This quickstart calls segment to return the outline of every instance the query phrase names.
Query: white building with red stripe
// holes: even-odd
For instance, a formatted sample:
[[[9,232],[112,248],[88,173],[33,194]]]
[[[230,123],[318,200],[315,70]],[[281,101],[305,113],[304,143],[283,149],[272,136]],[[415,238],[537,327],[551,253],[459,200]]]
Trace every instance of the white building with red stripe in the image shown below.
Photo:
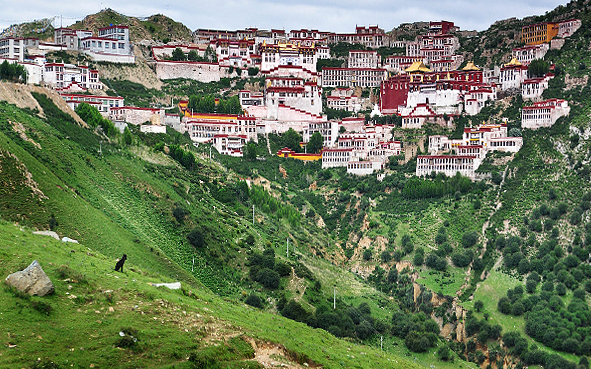
[[[561,116],[568,116],[570,109],[567,100],[557,99],[550,99],[540,102],[536,102],[531,106],[526,106],[522,108],[522,127],[535,130],[536,129],[546,127],[551,127]]]

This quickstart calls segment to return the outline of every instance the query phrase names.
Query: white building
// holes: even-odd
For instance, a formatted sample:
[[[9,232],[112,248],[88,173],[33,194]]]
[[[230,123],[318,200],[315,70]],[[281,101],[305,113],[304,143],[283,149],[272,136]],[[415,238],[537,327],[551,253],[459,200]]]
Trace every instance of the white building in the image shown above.
[[[119,107],[110,107],[109,118],[112,121],[121,121],[135,125],[140,125],[147,122],[155,123],[153,125],[164,125],[165,110],[162,108],[147,108],[127,106],[123,106]]]
[[[552,74],[548,74],[543,77],[526,79],[522,84],[522,99],[528,99],[533,100],[541,98],[544,91],[548,88],[549,80],[555,76]]]
[[[322,87],[364,87],[362,88],[370,87],[379,87],[382,81],[384,81],[387,77],[387,71],[384,69],[358,68],[322,68]]]
[[[320,133],[323,138],[323,147],[332,147],[335,143],[337,139],[339,132],[339,125],[337,121],[323,121],[319,122],[310,122],[306,128],[305,127],[302,136],[303,142],[309,142],[311,137],[317,132]]]
[[[510,62],[506,64],[501,68],[500,73],[499,82],[501,85],[502,90],[515,89],[521,89],[521,85],[523,81],[527,79],[527,75],[528,67],[513,58]]]
[[[227,155],[235,157],[243,157],[243,147],[248,143],[247,139],[245,135],[218,134],[219,135],[215,135],[211,141],[212,146],[221,154]]]
[[[115,25],[99,29],[98,37],[88,37],[80,41],[81,47],[81,51],[89,55],[96,61],[103,61],[119,63],[135,63],[135,58],[132,49],[129,36],[129,26]]]
[[[447,176],[451,177],[456,175],[458,172],[462,175],[473,179],[475,176],[475,156],[443,155],[429,155],[421,156],[423,155],[417,157],[416,176],[425,176],[429,175],[433,172],[438,173],[443,173]]]
[[[220,39],[216,39],[218,40],[212,41],[212,45],[215,49],[219,66],[231,66],[240,68],[251,67],[255,65],[255,60],[258,60],[259,55],[256,54],[256,48],[255,41],[251,39],[249,40],[239,40],[235,41]],[[255,55],[255,59],[251,57]]]
[[[264,94],[261,92],[254,92],[247,90],[241,90],[239,94],[240,103],[243,108],[250,106],[260,106],[264,105]]]
[[[322,152],[322,168],[346,167],[352,155],[353,149],[351,148],[325,148]]]
[[[74,94],[60,93],[60,95],[66,102],[69,107],[74,111],[78,105],[84,102],[96,107],[99,111],[103,117],[108,118],[111,113],[111,108],[124,107],[124,97],[104,96],[90,95]]]
[[[64,89],[68,89],[73,84],[77,84],[82,89],[101,90],[103,86],[99,79],[99,72],[96,70],[92,70],[87,66],[78,66],[70,64],[60,63],[45,63],[43,81],[53,88]]]
[[[381,56],[374,50],[350,50],[348,60],[348,68],[368,68],[375,69],[381,67]]]
[[[577,30],[581,27],[582,23],[580,19],[570,19],[563,21],[559,22],[558,27],[558,37],[562,37],[563,38],[571,36]]]
[[[264,43],[260,46],[261,62],[261,72],[271,72],[282,66],[291,66],[300,67],[310,72],[316,72],[317,55],[315,47],[310,46],[306,46],[285,42],[280,42],[276,44],[268,44]]]
[[[570,109],[567,101],[560,99],[550,99],[548,100],[534,103],[533,106],[526,106],[522,108],[522,128],[534,129],[545,127],[551,127],[561,116],[568,116]]]
[[[347,173],[358,175],[368,175],[380,170],[384,168],[385,163],[380,161],[351,161],[347,163]]]
[[[539,59],[543,59],[549,49],[549,44],[545,43],[534,45],[528,45],[521,47],[512,49],[512,58],[516,59],[520,63],[525,65],[529,65],[533,60]]]
[[[22,62],[24,59],[24,54],[25,48],[24,43],[24,39],[16,38],[5,38],[0,40],[0,58],[7,59],[15,59]]]
[[[80,48],[80,41],[85,38],[92,37],[93,35],[92,31],[86,30],[78,30],[67,28],[61,28],[61,27],[54,30],[54,43],[63,46],[65,49],[70,50],[78,51]]]
[[[376,25],[374,26],[371,25],[367,27],[363,26],[356,26],[355,33],[341,34],[332,33],[328,35],[328,43],[335,44],[341,42],[356,44],[362,44],[367,47],[375,49],[383,46],[388,47],[390,46],[391,38],[385,31]]]
[[[386,57],[385,61],[384,66],[387,70],[392,71],[398,73],[402,73],[414,63],[418,61],[425,62],[422,57],[418,56],[400,56],[396,55],[394,56],[390,56]]]
[[[266,81],[265,98],[265,104],[267,108],[267,119],[279,119],[279,108],[284,107],[292,109],[296,112],[301,112],[320,117],[322,114],[322,91],[315,81],[306,81],[300,78],[282,77],[267,77]]]
[[[331,91],[330,96],[327,96],[327,107],[333,109],[338,110],[342,110],[354,112],[358,112],[361,108],[361,103],[359,97],[354,95],[354,88],[338,88],[338,87]]]

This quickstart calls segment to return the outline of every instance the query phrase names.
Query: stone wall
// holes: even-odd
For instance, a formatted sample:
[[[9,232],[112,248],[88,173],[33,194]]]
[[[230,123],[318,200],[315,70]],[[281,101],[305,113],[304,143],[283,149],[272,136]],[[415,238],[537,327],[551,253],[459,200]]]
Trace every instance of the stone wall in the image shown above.
[[[222,76],[226,76],[227,72],[227,68],[220,68],[220,66],[212,63],[190,62],[158,61],[155,64],[155,68],[157,76],[161,80],[182,78],[195,80],[206,83],[219,81]]]

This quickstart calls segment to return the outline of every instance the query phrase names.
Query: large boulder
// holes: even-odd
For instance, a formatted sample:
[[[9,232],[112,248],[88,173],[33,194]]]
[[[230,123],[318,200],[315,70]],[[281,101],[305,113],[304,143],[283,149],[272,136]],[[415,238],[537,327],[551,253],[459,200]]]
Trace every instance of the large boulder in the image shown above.
[[[6,279],[7,283],[22,292],[27,293],[30,295],[44,296],[53,293],[55,289],[54,285],[35,259],[27,268],[9,275]]]

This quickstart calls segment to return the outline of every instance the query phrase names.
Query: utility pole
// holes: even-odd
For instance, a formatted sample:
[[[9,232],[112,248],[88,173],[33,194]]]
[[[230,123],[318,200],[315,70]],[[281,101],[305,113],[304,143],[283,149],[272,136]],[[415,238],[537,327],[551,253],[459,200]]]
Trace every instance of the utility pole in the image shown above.
[[[195,258],[193,257],[192,269],[192,273],[194,270]]]
[[[381,350],[383,351],[383,336],[381,336],[381,341],[380,339],[381,343],[380,341]]]
[[[289,258],[289,238],[285,239],[287,240],[287,258]]]
[[[253,220],[253,226],[255,222],[255,205],[252,206],[253,212],[253,216],[252,214]]]
[[[333,310],[336,310],[336,288],[334,288],[333,291],[334,291],[333,300]]]

